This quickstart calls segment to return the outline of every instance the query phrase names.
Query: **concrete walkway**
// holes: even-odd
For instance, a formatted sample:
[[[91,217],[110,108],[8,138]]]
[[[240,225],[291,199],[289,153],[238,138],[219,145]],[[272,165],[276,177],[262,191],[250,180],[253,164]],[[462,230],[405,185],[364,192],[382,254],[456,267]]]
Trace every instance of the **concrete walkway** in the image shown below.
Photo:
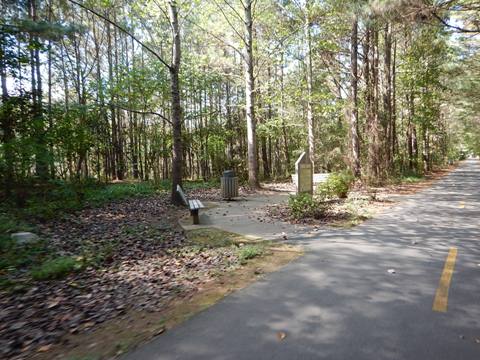
[[[391,359],[478,360],[480,356],[480,162],[465,161],[460,168],[429,189],[410,197],[389,211],[351,230],[333,230],[296,240],[307,248],[305,256],[247,288],[237,292],[186,322],[125,356],[127,360],[220,359],[348,359],[362,360]],[[448,302],[444,313],[432,310],[439,286],[441,297]],[[448,254],[452,254],[452,247],[458,250],[457,256],[446,261]],[[279,337],[279,332],[286,335],[282,341]]]
[[[289,192],[268,192],[268,194],[241,197],[234,201],[228,202],[221,202],[211,203],[212,207],[200,212],[200,225],[191,225],[192,221],[189,216],[185,217],[181,222],[182,227],[186,230],[212,227],[244,235],[253,238],[258,238],[266,240],[282,240],[286,237],[291,240],[302,239],[317,233],[317,229],[313,226],[295,225],[276,220],[274,221],[265,216],[265,206],[288,202]]]

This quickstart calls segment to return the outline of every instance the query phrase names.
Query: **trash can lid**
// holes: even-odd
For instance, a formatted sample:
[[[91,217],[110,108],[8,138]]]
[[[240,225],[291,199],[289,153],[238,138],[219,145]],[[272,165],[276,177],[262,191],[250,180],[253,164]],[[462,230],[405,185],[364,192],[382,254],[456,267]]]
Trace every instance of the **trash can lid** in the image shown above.
[[[235,174],[233,170],[225,170],[223,173],[223,177],[235,177]]]

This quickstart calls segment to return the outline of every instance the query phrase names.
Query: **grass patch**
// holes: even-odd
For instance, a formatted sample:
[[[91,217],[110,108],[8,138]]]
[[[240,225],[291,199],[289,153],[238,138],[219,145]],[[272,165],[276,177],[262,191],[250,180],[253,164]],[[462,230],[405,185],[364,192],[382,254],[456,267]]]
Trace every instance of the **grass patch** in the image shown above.
[[[216,178],[208,181],[198,180],[192,181],[188,181],[184,182],[185,191],[186,190],[207,189],[214,188],[219,188],[220,186],[220,180]]]
[[[140,183],[126,183],[110,184],[98,189],[88,189],[85,194],[85,203],[91,206],[100,206],[109,202],[120,200],[132,197],[149,196],[155,194],[158,190],[167,190],[162,187],[159,188],[148,182],[142,182]]]
[[[67,182],[57,180],[42,184],[32,184],[22,195],[22,206],[18,206],[18,198],[16,204],[12,199],[0,209],[0,220],[2,214],[7,214],[9,218],[24,219],[36,219],[42,221],[48,220],[60,216],[65,213],[70,213],[88,207],[98,207],[113,201],[121,200],[134,197],[150,196],[166,190],[161,186],[157,186],[150,182],[125,183],[103,184],[95,182]],[[0,221],[4,224],[0,228],[0,233],[5,232],[4,230],[12,226],[11,222]]]
[[[39,281],[43,280],[47,280],[60,279],[75,271],[81,270],[83,268],[84,264],[73,257],[59,257],[44,262],[42,265],[31,270],[31,275],[33,279]]]
[[[271,245],[271,242],[255,240],[251,240],[241,235],[214,228],[205,228],[188,231],[187,233],[187,237],[193,244],[198,246],[201,248],[217,248],[234,246],[238,249],[236,251],[240,264],[244,265],[247,261],[263,255],[267,247]]]
[[[28,224],[20,219],[10,212],[5,209],[2,211],[0,208],[0,235],[5,234],[9,234],[14,232],[23,231],[32,231],[34,227]]]
[[[210,248],[226,247],[234,245],[238,245],[250,241],[243,236],[233,233],[214,228],[205,228],[201,229],[192,230],[187,232],[187,238],[194,244]]]
[[[37,242],[31,244],[19,245],[7,234],[0,234],[0,276],[6,273],[23,267],[27,267],[33,264],[41,262],[47,253],[44,241],[40,240]]]
[[[403,183],[409,184],[421,182],[421,181],[425,180],[425,177],[422,175],[407,175],[409,176],[404,176],[400,178],[400,182]]]
[[[259,245],[246,245],[244,246],[239,248],[238,253],[239,259],[241,264],[245,264],[247,260],[250,260],[260,256],[263,255],[263,254],[265,250],[263,246]]]

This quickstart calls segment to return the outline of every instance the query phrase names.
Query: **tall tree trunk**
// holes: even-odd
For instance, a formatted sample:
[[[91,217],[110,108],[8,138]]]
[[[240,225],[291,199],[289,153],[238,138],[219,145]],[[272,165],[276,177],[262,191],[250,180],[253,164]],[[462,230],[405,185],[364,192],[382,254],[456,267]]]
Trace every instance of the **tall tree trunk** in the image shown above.
[[[117,163],[116,159],[117,137],[116,115],[114,91],[113,92],[112,88],[114,84],[113,73],[112,44],[112,37],[111,33],[110,24],[107,24],[107,51],[108,71],[108,75],[110,87],[109,91],[110,95],[110,110],[111,132],[111,141],[112,145],[109,152],[110,156],[110,166],[111,174],[112,178],[117,179]]]
[[[385,164],[386,170],[390,172],[393,166],[392,141],[393,143],[392,122],[392,73],[391,69],[392,57],[391,53],[392,51],[392,36],[391,29],[388,23],[386,23],[384,31],[384,106],[384,120],[386,138],[385,139],[386,142],[385,147]]]
[[[252,14],[253,0],[247,0],[244,2],[245,22],[245,62],[246,100],[247,139],[248,167],[248,180],[251,188],[259,188],[258,175],[257,153],[256,132],[255,105],[254,61],[253,56],[253,19]]]
[[[370,43],[369,50],[369,57],[366,56],[366,61],[370,63],[368,67],[370,74],[366,74],[368,81],[366,84],[367,98],[367,115],[369,140],[368,149],[368,173],[369,181],[375,183],[380,183],[382,174],[381,168],[380,139],[379,106],[379,78],[378,65],[379,61],[378,42],[378,29],[376,29],[375,25],[367,31],[366,41]]]
[[[311,39],[310,16],[310,1],[306,0],[305,9],[305,25],[306,51],[305,55],[306,67],[307,96],[307,118],[308,140],[308,146],[309,156],[311,161],[313,165],[313,169],[315,169],[315,147],[314,124],[314,119],[312,105],[313,72],[312,56]]]
[[[361,175],[360,152],[360,148],[358,132],[358,59],[358,20],[356,15],[352,25],[351,42],[351,102],[350,125],[351,148],[352,152],[352,171],[355,177],[359,177]]]
[[[283,175],[288,175],[290,168],[290,159],[289,144],[288,133],[286,124],[285,119],[285,104],[284,81],[284,54],[282,50],[281,54],[280,75],[280,92],[281,90],[280,99],[280,114],[282,126],[283,139],[284,145],[283,150],[284,148],[284,154],[286,163],[285,172]],[[278,175],[280,175],[281,163],[279,162],[276,167]]]
[[[397,119],[396,108],[397,110],[396,101],[396,94],[397,96],[396,87],[396,71],[397,43],[396,38],[393,43],[393,53],[392,76],[392,112],[391,137],[392,141],[391,146],[391,150],[393,165],[395,165],[395,159],[397,152],[397,140],[398,142],[397,135]],[[393,28],[392,31],[393,33]]]
[[[182,185],[183,154],[182,143],[182,111],[180,93],[180,87],[179,74],[181,61],[180,34],[177,5],[175,0],[169,0],[169,15],[173,38],[172,47],[172,63],[169,68],[170,72],[171,97],[171,101],[173,141],[172,168],[172,178],[171,201],[175,204],[180,205],[182,201],[177,191],[177,185]]]
[[[410,92],[410,94],[408,97],[409,115],[408,134],[409,147],[408,151],[409,155],[409,166],[410,170],[416,172],[418,167],[418,148],[416,127],[414,122],[415,120],[415,100],[413,92]]]
[[[116,156],[117,169],[116,178],[119,180],[123,180],[125,171],[125,161],[123,151],[123,110],[117,109],[116,114],[116,141],[114,146],[115,158]],[[121,46],[121,41],[119,41],[119,32],[116,26],[114,29],[114,62],[115,84],[118,84],[118,80],[120,76],[119,71],[119,43]],[[113,14],[114,23],[117,23],[117,13],[115,10]]]
[[[40,42],[38,36],[31,35],[31,43],[32,47],[30,51],[31,61],[31,72],[32,76],[31,80],[33,104],[33,122],[35,130],[35,149],[35,163],[36,173],[39,178],[43,180],[48,179],[48,154],[47,145],[45,139],[45,128],[43,112],[43,97],[42,82],[40,60],[40,50],[38,45]],[[32,21],[37,21],[37,9],[36,0],[29,0],[29,15]]]
[[[225,84],[226,104],[226,108],[227,130],[227,148],[226,150],[227,166],[231,167],[233,163],[234,154],[233,153],[233,135],[234,131],[233,130],[231,105],[230,82],[228,79]]]
[[[47,109],[48,117],[48,130],[51,131],[53,127],[52,102],[52,41],[53,40],[49,39],[47,48],[48,54],[47,60],[48,64],[47,72],[48,76],[48,105]],[[53,155],[54,153],[54,149],[53,142],[49,140],[49,152],[50,156],[49,157],[50,177],[53,178],[55,177],[55,164]],[[52,6],[51,1],[48,5],[48,21],[51,22],[52,20]]]
[[[14,179],[14,152],[12,146],[12,142],[15,136],[14,129],[14,121],[10,107],[11,107],[7,84],[7,65],[5,60],[6,56],[6,46],[3,45],[4,39],[0,39],[0,78],[2,94],[1,93],[2,103],[2,109],[0,121],[2,132],[2,144],[4,148],[5,168],[3,189],[4,188],[7,198],[11,195]],[[0,36],[4,36],[2,33]]]

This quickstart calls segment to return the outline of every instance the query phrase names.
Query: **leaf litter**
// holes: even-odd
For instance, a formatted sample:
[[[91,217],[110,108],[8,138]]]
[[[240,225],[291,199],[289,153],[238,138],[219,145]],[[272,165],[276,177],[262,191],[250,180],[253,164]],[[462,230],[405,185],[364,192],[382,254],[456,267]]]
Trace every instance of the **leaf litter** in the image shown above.
[[[33,282],[26,271],[20,273],[12,280],[23,285],[20,291],[0,291],[0,358],[5,359],[19,359],[30,358],[33,353],[46,352],[55,344],[61,343],[66,335],[77,334],[94,330],[96,326],[132,310],[146,312],[161,311],[168,302],[175,298],[194,291],[220,273],[239,266],[239,260],[234,247],[209,248],[191,244],[176,223],[179,216],[184,215],[185,209],[171,206],[166,195],[132,199],[112,203],[100,208],[86,209],[63,218],[38,225],[40,236],[47,240],[49,250],[59,256],[74,256],[86,264],[84,270],[71,273],[64,279]]]

